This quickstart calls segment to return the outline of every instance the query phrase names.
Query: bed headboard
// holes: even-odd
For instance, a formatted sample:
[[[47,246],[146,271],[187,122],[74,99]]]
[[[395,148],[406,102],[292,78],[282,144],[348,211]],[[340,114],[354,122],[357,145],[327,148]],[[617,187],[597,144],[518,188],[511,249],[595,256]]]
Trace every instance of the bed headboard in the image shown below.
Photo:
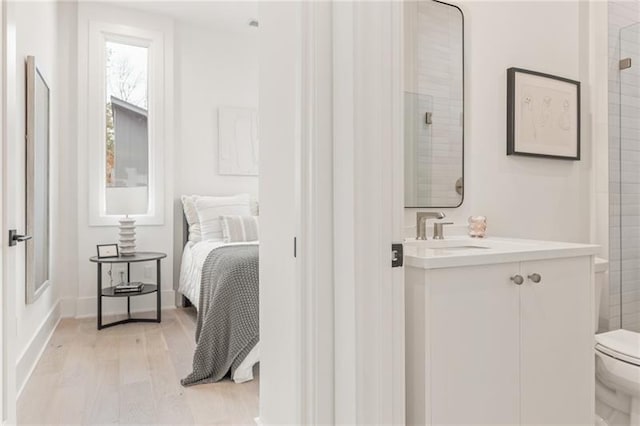
[[[183,233],[182,231],[183,237],[183,247],[186,246],[186,245],[189,240],[189,226],[186,217],[183,210],[182,219],[183,217]]]
[[[182,236],[183,248],[189,240],[189,227],[186,215],[184,211],[184,206],[181,205],[182,216],[183,222],[182,232]],[[255,198],[251,198],[250,205],[250,210],[252,215],[257,216],[259,213],[259,206],[258,202]]]
[[[189,240],[189,228],[187,220],[183,210],[182,209],[183,215],[182,213],[183,223],[182,231],[183,249]],[[180,298],[181,300],[181,307],[187,307],[192,306],[191,302],[183,294]],[[180,271],[181,267],[178,267],[178,271]],[[178,277],[180,276],[180,272],[178,272]],[[181,293],[176,293],[179,294]]]

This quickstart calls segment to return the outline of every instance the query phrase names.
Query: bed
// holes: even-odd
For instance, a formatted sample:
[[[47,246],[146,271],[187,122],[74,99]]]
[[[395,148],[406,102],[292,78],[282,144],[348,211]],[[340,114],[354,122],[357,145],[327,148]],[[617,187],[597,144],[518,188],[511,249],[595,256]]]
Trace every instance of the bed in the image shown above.
[[[216,226],[207,226],[206,217],[203,221],[203,210],[211,217],[223,219],[229,214],[251,215],[252,210],[249,205],[248,196],[243,194],[239,206],[232,206],[228,200],[235,197],[211,197],[189,196],[198,200],[206,198],[225,201],[222,209],[217,205],[207,211],[201,204],[199,218],[185,203],[185,243],[182,256],[178,291],[199,311],[196,332],[196,347],[193,363],[193,372],[181,381],[184,386],[217,381],[230,374],[233,382],[242,383],[253,379],[253,367],[259,360],[260,348],[258,330],[258,262],[257,218],[255,236],[241,229],[243,235],[229,238],[226,229],[224,239]],[[256,241],[234,241],[234,238],[245,239],[245,237]],[[228,226],[228,233],[232,233],[232,227]],[[202,224],[202,229],[194,224]]]

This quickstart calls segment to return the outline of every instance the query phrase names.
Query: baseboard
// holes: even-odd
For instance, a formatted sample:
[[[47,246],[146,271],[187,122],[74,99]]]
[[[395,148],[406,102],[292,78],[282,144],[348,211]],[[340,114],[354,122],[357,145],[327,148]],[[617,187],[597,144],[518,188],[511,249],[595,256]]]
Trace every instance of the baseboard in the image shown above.
[[[28,380],[32,374],[36,366],[48,344],[61,318],[61,305],[60,300],[58,300],[41,323],[37,331],[31,339],[23,352],[18,358],[16,364],[16,386],[18,390],[16,398],[19,398]]]
[[[64,304],[65,306],[75,304],[74,308],[64,308],[65,317],[83,318],[90,317],[96,317],[97,309],[97,298],[95,296],[73,299],[66,299]],[[144,312],[155,311],[156,307],[156,301],[155,294],[131,298],[131,312]],[[126,300],[123,298],[103,298],[103,315],[126,313]],[[175,290],[162,290],[162,309],[175,309]]]

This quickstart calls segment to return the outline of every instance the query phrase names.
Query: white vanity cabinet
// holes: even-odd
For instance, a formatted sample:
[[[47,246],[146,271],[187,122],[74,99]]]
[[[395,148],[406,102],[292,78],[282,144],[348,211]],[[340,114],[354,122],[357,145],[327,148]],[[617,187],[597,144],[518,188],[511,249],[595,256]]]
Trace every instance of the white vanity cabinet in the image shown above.
[[[432,268],[408,266],[406,270],[406,322],[407,424],[592,424],[594,409],[593,311],[593,255],[566,257],[532,256],[535,260],[527,260],[526,253],[520,253],[516,261]],[[524,278],[521,285],[516,284],[517,276]],[[541,280],[535,284],[536,277],[532,274],[539,274]]]

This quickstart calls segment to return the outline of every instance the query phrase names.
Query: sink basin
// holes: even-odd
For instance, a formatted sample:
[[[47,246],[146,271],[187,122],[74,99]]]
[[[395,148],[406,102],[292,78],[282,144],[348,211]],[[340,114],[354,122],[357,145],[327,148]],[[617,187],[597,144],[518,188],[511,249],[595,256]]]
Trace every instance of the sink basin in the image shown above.
[[[463,239],[427,240],[417,240],[413,239],[407,240],[405,244],[419,248],[437,250],[441,249],[449,251],[452,250],[462,250],[485,249],[491,248],[487,244],[477,240],[468,238]]]
[[[405,242],[406,249],[405,254],[428,258],[472,255],[477,253],[491,251],[492,246],[489,241],[484,241],[467,237],[454,237],[450,239],[438,240],[428,239],[430,240],[420,240],[410,239]]]
[[[462,250],[489,249],[489,247],[472,245],[465,245],[463,246],[453,246],[441,248],[441,250],[452,251]],[[433,248],[437,250],[439,248]]]

